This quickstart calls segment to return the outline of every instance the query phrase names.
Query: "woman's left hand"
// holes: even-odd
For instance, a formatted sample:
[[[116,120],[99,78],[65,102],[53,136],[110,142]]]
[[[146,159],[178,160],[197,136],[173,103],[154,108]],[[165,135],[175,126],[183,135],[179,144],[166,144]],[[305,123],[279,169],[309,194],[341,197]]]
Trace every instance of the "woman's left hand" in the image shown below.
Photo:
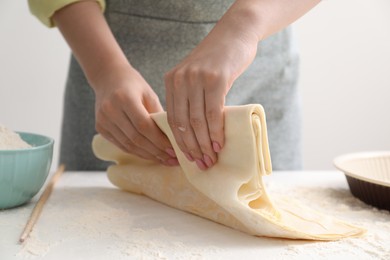
[[[217,155],[224,145],[224,108],[225,98],[235,79],[249,66],[256,54],[258,39],[250,35],[245,35],[233,26],[222,19],[201,43],[180,63],[172,69],[165,75],[166,95],[166,103],[168,122],[180,149],[190,161],[195,161],[200,170],[206,170],[214,165],[217,161]]]

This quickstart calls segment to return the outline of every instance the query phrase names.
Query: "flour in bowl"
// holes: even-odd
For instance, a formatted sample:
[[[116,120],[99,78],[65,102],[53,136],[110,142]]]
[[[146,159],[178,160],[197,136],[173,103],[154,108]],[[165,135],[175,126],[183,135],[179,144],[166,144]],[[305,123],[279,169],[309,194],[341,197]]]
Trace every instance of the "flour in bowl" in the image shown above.
[[[16,133],[9,129],[1,125],[0,126],[0,150],[5,150],[20,149],[32,147],[29,144],[22,140],[20,136]]]

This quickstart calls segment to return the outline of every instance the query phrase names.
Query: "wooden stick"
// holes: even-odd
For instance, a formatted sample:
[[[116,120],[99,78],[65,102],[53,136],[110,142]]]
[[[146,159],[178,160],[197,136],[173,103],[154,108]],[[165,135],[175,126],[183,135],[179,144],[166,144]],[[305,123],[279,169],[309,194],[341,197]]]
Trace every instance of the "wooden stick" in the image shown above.
[[[46,187],[44,191],[41,195],[31,214],[29,219],[20,237],[19,242],[23,243],[29,235],[32,230],[34,225],[38,219],[45,203],[49,197],[52,191],[55,184],[64,171],[65,167],[62,163],[52,177],[49,183]]]

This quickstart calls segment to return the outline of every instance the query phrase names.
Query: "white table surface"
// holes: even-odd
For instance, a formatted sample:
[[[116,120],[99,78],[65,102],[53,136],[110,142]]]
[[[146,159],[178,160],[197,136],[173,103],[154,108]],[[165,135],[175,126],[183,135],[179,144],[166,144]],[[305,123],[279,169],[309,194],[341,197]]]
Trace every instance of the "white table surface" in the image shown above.
[[[17,208],[0,211],[0,260],[17,259],[182,259],[353,259],[390,259],[390,212],[373,208],[359,201],[350,194],[344,175],[337,171],[306,171],[302,172],[276,172],[265,178],[270,194],[286,194],[306,205],[354,224],[362,226],[368,230],[367,234],[360,238],[349,238],[338,241],[326,242],[300,241],[254,237],[188,213],[174,209],[145,197],[121,191],[110,183],[103,172],[66,172],[57,184],[39,219],[30,236],[24,244],[18,244],[18,239],[37,199],[37,195],[30,203]]]

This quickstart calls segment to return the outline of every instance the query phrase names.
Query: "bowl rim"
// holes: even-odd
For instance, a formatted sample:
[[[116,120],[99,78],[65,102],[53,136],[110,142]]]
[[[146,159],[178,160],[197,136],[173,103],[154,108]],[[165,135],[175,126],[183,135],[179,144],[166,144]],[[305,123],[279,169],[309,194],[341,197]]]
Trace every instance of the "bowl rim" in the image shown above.
[[[51,137],[44,135],[30,132],[16,131],[14,132],[20,135],[20,134],[29,135],[46,138],[50,141],[45,144],[37,146],[33,146],[26,148],[8,149],[0,149],[0,153],[7,153],[22,152],[26,152],[34,150],[37,150],[52,146],[54,143],[54,139]]]
[[[342,164],[343,162],[353,160],[366,159],[378,157],[390,157],[390,151],[371,151],[367,152],[362,152],[352,153],[341,155],[335,158],[333,161],[334,166],[341,171],[346,175],[353,178],[383,186],[390,187],[390,181],[385,181],[372,178],[369,178],[365,176],[359,175],[361,174],[352,173],[343,167]]]

